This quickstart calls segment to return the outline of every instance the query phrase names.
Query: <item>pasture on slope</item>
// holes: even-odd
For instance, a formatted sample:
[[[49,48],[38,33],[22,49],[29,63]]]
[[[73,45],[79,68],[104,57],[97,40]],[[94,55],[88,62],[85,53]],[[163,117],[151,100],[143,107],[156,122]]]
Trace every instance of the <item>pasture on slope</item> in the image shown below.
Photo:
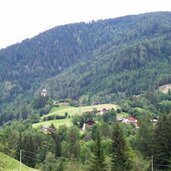
[[[33,128],[36,128],[40,126],[49,126],[53,123],[54,126],[58,128],[61,125],[71,126],[72,124],[71,120],[73,115],[77,114],[81,115],[83,113],[88,111],[92,111],[94,108],[98,110],[102,110],[103,108],[107,109],[111,109],[112,108],[116,110],[118,107],[117,105],[111,104],[98,104],[100,105],[84,106],[77,107],[69,106],[64,106],[56,107],[52,108],[52,109],[49,114],[46,115],[46,117],[52,115],[63,115],[67,112],[68,114],[71,118],[62,119],[46,121],[45,122],[41,122],[34,124],[33,123]]]
[[[18,171],[20,169],[20,165],[19,161],[15,160],[17,159],[12,158],[7,155],[0,152],[0,171]],[[22,171],[39,171],[39,170],[28,167],[25,165],[23,164],[21,165]]]

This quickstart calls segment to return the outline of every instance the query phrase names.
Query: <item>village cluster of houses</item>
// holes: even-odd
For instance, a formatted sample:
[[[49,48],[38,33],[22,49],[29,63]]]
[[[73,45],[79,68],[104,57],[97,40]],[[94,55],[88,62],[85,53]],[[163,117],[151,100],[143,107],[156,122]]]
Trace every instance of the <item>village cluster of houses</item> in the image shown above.
[[[130,116],[120,119],[116,120],[119,122],[121,122],[127,124],[133,125],[137,128],[141,127],[140,126],[140,122],[136,118],[132,116]],[[87,129],[85,128],[89,128],[93,126],[96,122],[92,120],[87,120],[84,124],[82,129],[83,131]],[[152,119],[151,122],[155,124],[158,122],[158,119]]]
[[[137,128],[140,126],[140,122],[139,124],[138,119],[132,116],[126,116],[128,117],[118,119],[117,121],[120,122],[133,125]],[[88,128],[92,127],[96,122],[96,121],[89,119],[91,120],[87,120],[83,125],[82,130],[84,131]],[[100,110],[98,110],[96,111],[96,115],[102,115],[110,110],[114,109],[112,108],[104,108]],[[41,96],[45,97],[48,96],[48,91],[45,89],[44,88],[41,92]],[[43,126],[42,128],[44,132],[48,132],[49,128],[50,127]],[[154,119],[150,121],[154,122],[152,123],[157,123],[158,119]],[[90,112],[89,110],[88,112]]]
[[[135,127],[139,127],[138,120],[135,118],[131,116],[128,116],[128,117],[121,119],[118,120],[118,122],[126,123],[127,124],[131,124],[135,126]],[[89,128],[93,126],[96,122],[92,120],[87,120],[83,125],[82,131],[83,129],[83,131],[87,129],[85,128]]]

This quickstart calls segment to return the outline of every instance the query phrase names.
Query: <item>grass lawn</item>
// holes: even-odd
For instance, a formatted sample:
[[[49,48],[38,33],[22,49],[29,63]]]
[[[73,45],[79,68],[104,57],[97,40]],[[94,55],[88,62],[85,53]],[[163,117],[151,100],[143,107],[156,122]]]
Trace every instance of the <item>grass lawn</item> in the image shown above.
[[[42,122],[40,122],[32,125],[34,129],[35,128],[42,126],[50,126],[53,122],[53,125],[57,128],[61,125],[65,125],[69,127],[70,126],[72,125],[71,118],[69,118],[65,119],[53,120]]]
[[[81,113],[88,111],[92,111],[95,107],[98,110],[105,108],[108,109],[108,108],[112,108],[117,109],[117,105],[111,104],[99,104],[101,105],[85,106],[77,107],[69,106],[65,106],[53,107],[51,111],[50,110],[49,114],[45,115],[45,117],[52,115],[64,115],[66,111],[69,114],[67,115],[74,116],[76,114],[83,114]],[[68,119],[63,119],[53,120],[42,122],[36,123],[32,125],[34,129],[35,128],[36,128],[42,125],[45,126],[49,126],[53,123],[56,128],[57,126],[57,128],[61,125],[71,126],[72,125],[71,118],[66,118]]]
[[[61,106],[57,107],[53,107],[50,112],[51,113],[57,112],[63,110],[71,108],[71,106]]]
[[[20,167],[20,165],[19,161],[16,160],[0,152],[0,171],[19,171]],[[28,167],[23,164],[22,165],[21,167],[22,171],[40,171],[32,168],[30,168]]]
[[[49,114],[48,114],[45,116],[57,114],[58,115],[64,115],[66,111],[70,116],[72,116],[76,114],[82,114],[84,112],[88,111],[92,111],[94,107],[95,108],[98,110],[105,108],[108,109],[108,108],[112,108],[117,109],[117,105],[111,104],[101,104],[99,105],[87,106],[75,107],[71,106],[67,106],[53,107]]]

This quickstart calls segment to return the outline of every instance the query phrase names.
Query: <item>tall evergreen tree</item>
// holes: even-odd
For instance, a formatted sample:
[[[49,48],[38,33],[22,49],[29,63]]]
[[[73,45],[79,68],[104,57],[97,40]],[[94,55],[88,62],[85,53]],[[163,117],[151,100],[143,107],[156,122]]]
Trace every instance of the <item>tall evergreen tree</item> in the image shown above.
[[[101,145],[101,139],[99,131],[99,129],[97,129],[96,132],[96,139],[94,140],[95,144],[95,145],[92,158],[90,159],[89,170],[90,171],[106,171],[106,167],[103,151]]]
[[[112,135],[112,166],[112,171],[128,171],[131,167],[131,162],[129,154],[129,148],[123,134],[123,132],[120,126],[119,127],[119,123],[116,123],[114,126],[113,132]]]
[[[157,124],[156,128],[154,132],[153,145],[153,149],[154,163],[154,167],[161,169],[166,170],[169,168],[169,165],[171,157],[171,116],[161,116]]]
[[[52,136],[53,139],[55,144],[55,155],[56,157],[60,157],[61,155],[61,141],[59,135],[58,135],[56,127],[52,124],[51,125],[49,131],[51,136]]]
[[[56,161],[55,156],[55,155],[50,152],[48,152],[48,154],[46,156],[44,168],[45,171],[56,171],[55,166]]]
[[[150,116],[146,116],[144,117],[143,117],[141,121],[141,125],[139,129],[138,130],[137,137],[136,141],[137,139],[137,147],[140,152],[141,150],[141,153],[146,157],[150,157],[151,159],[152,151],[152,144],[153,130],[153,126],[151,122],[151,118]]]
[[[24,144],[22,156],[23,160],[23,164],[24,163],[29,166],[31,167],[35,167],[36,161],[36,157],[35,148],[34,141],[32,135],[25,135],[23,142],[25,142],[22,144]]]
[[[64,153],[67,153],[67,157],[74,159],[77,159],[79,156],[80,144],[79,139],[80,133],[78,128],[74,126],[73,126],[69,128],[66,139],[66,146],[65,148],[66,152]]]

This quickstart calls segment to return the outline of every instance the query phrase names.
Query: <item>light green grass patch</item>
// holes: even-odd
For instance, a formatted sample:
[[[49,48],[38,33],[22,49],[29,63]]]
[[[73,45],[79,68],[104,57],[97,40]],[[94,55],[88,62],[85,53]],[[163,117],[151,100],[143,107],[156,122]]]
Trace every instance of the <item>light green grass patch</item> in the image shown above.
[[[79,107],[67,106],[53,107],[49,114],[45,115],[47,116],[56,114],[57,115],[64,115],[66,111],[70,116],[72,116],[76,114],[81,114],[87,111],[92,111],[95,107],[98,110],[105,108],[107,109],[112,108],[116,109],[118,108],[117,105],[111,104],[100,104],[100,105],[84,106]]]
[[[65,109],[71,108],[71,106],[61,106],[57,107],[53,107],[50,112],[51,113],[52,113]]]
[[[37,123],[33,124],[32,123],[33,128],[37,128],[41,126],[50,126],[52,124],[57,128],[61,125],[65,125],[69,127],[70,125],[71,127],[72,123],[71,118],[66,118],[68,119],[63,119],[53,120],[42,122]]]
[[[20,169],[20,165],[19,161],[16,160],[12,158],[7,155],[0,152],[0,171],[19,171]],[[21,167],[22,171],[40,171],[32,168],[30,168],[25,165],[23,163]]]
[[[41,118],[46,117],[52,115],[63,115],[67,112],[70,117],[71,115],[71,117],[77,114],[81,115],[83,113],[87,111],[92,111],[95,107],[98,110],[100,110],[104,108],[106,109],[110,109],[112,108],[116,110],[118,107],[117,105],[111,104],[102,104],[98,105],[86,106],[77,107],[69,106],[65,106],[53,107],[49,114],[46,115]],[[66,118],[68,119],[63,119],[53,120],[42,122],[36,123],[32,125],[34,127],[32,128],[36,128],[42,125],[43,126],[49,126],[53,123],[56,128],[57,126],[57,128],[61,125],[71,126],[72,125],[71,118]]]
[[[129,114],[125,112],[122,112],[117,114],[117,118],[118,120],[123,118],[127,118],[125,117],[129,116]]]

